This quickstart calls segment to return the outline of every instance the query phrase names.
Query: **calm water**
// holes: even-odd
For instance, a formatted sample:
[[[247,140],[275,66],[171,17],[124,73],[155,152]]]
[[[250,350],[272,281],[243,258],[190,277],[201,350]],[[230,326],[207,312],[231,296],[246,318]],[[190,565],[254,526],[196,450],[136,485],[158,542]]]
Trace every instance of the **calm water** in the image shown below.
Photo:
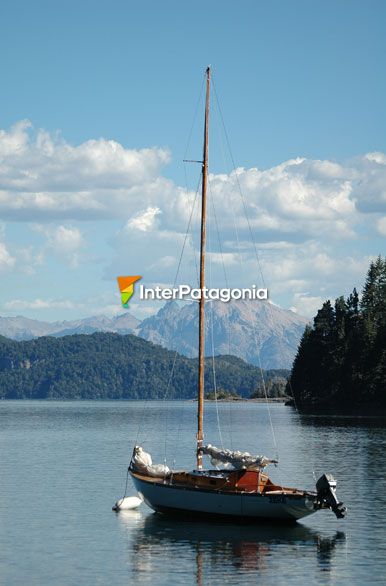
[[[346,520],[337,520],[330,511],[321,511],[291,529],[208,523],[180,522],[155,515],[144,505],[137,511],[115,514],[110,508],[124,491],[127,466],[133,443],[137,440],[152,453],[154,461],[163,462],[166,455],[168,465],[192,466],[196,404],[187,402],[68,402],[0,402],[0,584],[9,585],[179,584],[190,585],[255,584],[264,579],[264,585],[355,584],[386,583],[386,459],[386,421],[337,419],[331,424],[321,418],[301,417],[281,404],[270,407],[281,463],[279,468],[270,470],[273,479],[313,489],[313,473],[331,472],[338,477],[338,495],[350,508]],[[275,456],[276,450],[270,428],[266,405],[241,403],[233,405],[219,404],[219,416],[224,446]],[[206,441],[220,445],[215,404],[209,404],[206,415]]]

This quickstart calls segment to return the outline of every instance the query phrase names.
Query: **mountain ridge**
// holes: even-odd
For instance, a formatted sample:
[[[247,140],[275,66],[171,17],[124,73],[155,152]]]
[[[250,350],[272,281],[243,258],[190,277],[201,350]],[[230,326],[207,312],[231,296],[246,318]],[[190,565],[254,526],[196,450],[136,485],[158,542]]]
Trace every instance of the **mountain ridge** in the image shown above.
[[[0,334],[8,338],[18,341],[34,339],[43,336],[50,336],[61,337],[67,335],[86,333],[89,334],[99,331],[104,332],[111,332],[125,334],[132,333],[141,321],[128,312],[111,318],[104,316],[92,316],[75,320],[49,322],[31,319],[23,316],[0,317]]]
[[[206,306],[206,354],[233,354],[251,364],[265,368],[290,368],[296,353],[300,339],[309,320],[291,311],[282,309],[266,301],[256,300],[252,301],[208,302]],[[76,334],[92,334],[96,332],[109,332],[123,335],[133,334],[168,349],[175,350],[189,358],[197,357],[198,323],[197,302],[187,303],[182,306],[175,301],[169,301],[154,315],[141,321],[128,312],[110,318],[106,316],[93,316],[77,320],[48,322],[35,320],[21,316],[9,317],[0,317],[0,335],[17,341],[30,340],[45,336],[61,337]]]
[[[285,310],[269,302],[260,300],[238,300],[227,303],[217,302],[206,304],[206,339],[205,354],[211,355],[213,349],[215,354],[229,354],[234,355],[252,364],[266,368],[290,368],[294,358],[302,335],[309,320],[289,310]],[[197,303],[188,303],[181,307],[174,301],[170,301],[161,308],[157,314],[142,321],[134,332],[141,337],[167,348],[175,350],[191,358],[197,356],[198,320]]]
[[[136,400],[141,399],[194,399],[197,395],[198,361],[161,347],[132,334],[124,335],[98,332],[91,335],[74,335],[58,338],[46,336],[26,341],[16,341],[0,336],[0,399],[49,399],[53,400],[112,399]],[[246,399],[258,389],[262,379],[262,372],[257,368],[234,356],[216,356],[215,361],[217,389],[233,390]],[[205,383],[208,392],[214,389],[214,379],[212,359],[207,359],[205,366]],[[263,374],[266,381],[286,376],[289,372],[269,370]]]

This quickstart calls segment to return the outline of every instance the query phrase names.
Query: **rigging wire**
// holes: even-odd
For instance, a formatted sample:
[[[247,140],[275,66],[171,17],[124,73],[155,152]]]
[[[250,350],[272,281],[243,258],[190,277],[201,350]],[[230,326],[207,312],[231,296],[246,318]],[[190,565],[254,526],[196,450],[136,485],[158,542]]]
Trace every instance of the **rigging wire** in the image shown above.
[[[265,289],[265,281],[258,252],[256,243],[251,226],[244,196],[241,187],[238,174],[236,171],[236,166],[232,151],[230,144],[228,133],[226,128],[224,119],[218,96],[215,85],[213,80],[213,85],[217,106],[219,111],[220,117],[224,132],[225,137],[234,171],[235,172],[236,182],[243,206],[244,212],[248,227],[249,232],[253,246],[258,268],[259,270],[263,286]]]
[[[238,189],[241,199],[246,220],[247,221],[248,229],[253,245],[254,252],[262,282],[264,288],[266,288],[265,281],[255,239],[253,233],[250,222],[247,207],[236,168],[235,162],[230,144],[229,137],[226,127],[221,107],[214,80],[212,82],[216,101],[229,152],[230,157],[235,174]],[[299,417],[300,415],[290,380],[288,380],[288,386],[294,406]],[[274,322],[272,308],[270,303],[268,303],[268,313],[271,324],[273,328]],[[273,437],[275,438],[272,424],[272,420],[268,402],[267,403],[269,413],[269,417],[271,428],[273,432]],[[264,394],[267,400],[266,386],[264,378],[262,378]],[[282,356],[284,355],[281,336],[279,339],[279,344]],[[314,463],[312,463],[312,472],[314,480],[316,480]],[[261,364],[260,353],[258,353],[259,364],[261,370]],[[274,439],[276,446],[276,439]]]
[[[210,323],[212,359],[212,370],[214,390],[217,425],[219,436],[220,441],[222,449],[224,449],[224,446],[221,429],[218,404],[217,387],[216,371],[214,350],[215,352],[214,339],[214,321],[213,300],[210,304],[211,316]],[[210,287],[212,284],[212,256],[213,255],[209,254],[209,281]],[[208,249],[211,250],[211,223],[209,223],[208,230]],[[209,188],[210,194],[210,199],[212,199],[212,194]]]
[[[200,176],[197,185],[194,198],[191,206],[187,228],[185,232],[183,243],[181,250],[175,275],[173,283],[173,289],[176,285],[181,266],[182,260],[186,246],[191,230],[191,225],[201,183],[201,174]],[[163,398],[163,404],[167,399],[169,393],[174,373],[178,352],[178,348],[174,355],[171,369]],[[146,405],[145,401],[141,414],[136,437],[136,443],[137,445],[140,431],[143,426],[144,416]],[[167,446],[166,448],[167,436],[166,432],[168,423],[168,414],[166,410],[165,423],[165,431],[164,454],[164,461],[166,464]],[[144,444],[149,434],[145,430],[145,434],[143,440]],[[187,183],[186,182],[185,191],[187,197],[189,192]],[[196,110],[199,108],[197,103]],[[186,172],[184,177],[187,179]],[[202,95],[202,88],[201,93]]]
[[[210,199],[212,206],[215,223],[216,231],[220,254],[222,269],[223,269],[225,285],[228,290],[229,288],[229,284],[225,266],[223,251],[221,241],[216,211],[215,207],[214,198],[212,191],[210,178],[208,181],[210,195]],[[230,327],[229,304],[227,304],[227,311],[228,341],[228,354],[230,354],[231,338]]]
[[[191,229],[192,220],[198,197],[198,194],[201,182],[201,175],[197,184],[194,198],[191,207],[187,228],[185,232],[183,243],[173,283],[173,289],[176,285],[176,284],[180,270],[183,256]],[[174,356],[170,373],[164,395],[162,401],[165,402],[169,394],[170,388],[174,373],[178,352],[176,349]],[[140,432],[144,427],[145,414],[146,408],[146,401],[144,401],[137,430],[135,445],[137,445]],[[166,432],[168,420],[168,415],[166,411],[165,422],[165,437],[164,460],[166,463],[166,446],[167,436]],[[149,433],[146,429],[142,440],[142,444],[146,442]],[[186,185],[186,195],[188,195],[188,188]]]
[[[198,99],[197,100],[192,122],[188,136],[186,147],[184,153],[184,157],[182,158],[186,159],[187,157],[187,153],[189,148],[194,126],[196,122],[199,107],[202,99],[204,86],[206,78],[206,74],[204,74],[202,78],[202,82]]]
[[[250,323],[252,324],[253,337],[255,345],[256,353],[258,360],[258,365],[264,396],[266,403],[269,422],[270,427],[274,445],[276,459],[279,460],[279,454],[278,445],[272,419],[271,412],[268,399],[268,395],[265,380],[264,372],[262,366],[260,350],[258,340],[258,335],[256,329],[256,323],[253,317],[252,311],[250,305],[246,303],[247,310],[249,314]],[[240,251],[240,245],[239,234],[235,220],[235,216],[233,216],[234,220],[234,225],[238,250]],[[242,270],[244,270],[244,264],[243,255],[239,251],[239,257]]]
[[[229,153],[233,167],[237,185],[243,206],[244,213],[247,223],[255,255],[263,286],[265,287],[265,282],[255,240],[250,223],[245,200],[241,187],[230,143],[228,133],[226,127],[214,80],[213,81],[213,86],[216,102],[228,148]],[[252,313],[249,303],[247,306],[253,326],[254,337],[259,366],[260,374],[268,413],[269,423],[276,453],[276,459],[279,459],[278,450],[278,446],[272,420],[271,411],[269,405],[266,384],[262,366],[260,353],[256,335],[255,320],[252,319]],[[235,227],[238,250],[240,251],[240,244],[238,232],[235,219],[235,214],[233,214],[234,226]],[[241,252],[239,255],[242,266],[244,266]]]
[[[196,204],[200,182],[199,180],[190,213],[189,218],[188,225],[186,230],[182,248],[180,255],[176,273],[173,284],[173,289],[175,286],[177,281],[186,244],[188,236],[190,232],[190,227],[194,211]],[[172,368],[169,377],[166,390],[164,394],[163,400],[164,404],[169,393],[169,392],[174,373],[178,352],[176,349],[174,356]],[[165,430],[164,453],[164,460],[166,463],[167,453],[167,433],[168,417],[168,413],[166,410],[165,423]]]
[[[196,214],[195,218],[193,213],[193,220],[195,220],[190,223],[190,240],[195,267],[196,275],[197,286],[199,289],[199,271],[198,262],[197,249],[194,242],[194,231],[193,226],[198,217],[198,210],[199,206],[195,206],[194,210]],[[201,184],[202,176],[200,173],[200,176],[197,188],[197,194],[201,188]]]
[[[214,199],[214,195],[212,191],[212,186],[211,181],[209,176],[208,181],[209,193],[210,197],[209,198],[212,206],[213,212],[213,218],[214,216],[218,243],[220,252],[221,263],[224,275],[224,279],[226,288],[229,288],[228,276],[226,271],[220,235],[215,206]],[[231,355],[231,337],[230,314],[230,308],[229,304],[226,304],[226,308],[228,341],[228,354]],[[233,427],[232,422],[232,416],[233,410],[229,401],[228,406],[229,432],[231,449],[233,449],[233,440],[232,431]],[[218,421],[219,435],[220,433],[220,428],[219,417]],[[211,306],[213,316],[213,302]],[[217,396],[216,398],[216,405],[217,403]]]
[[[195,218],[195,212],[197,215],[197,209],[200,207],[197,204],[198,197],[195,198],[194,206],[192,212],[192,220],[190,223],[190,238],[189,240],[191,244],[195,264],[197,283],[197,287],[199,287],[199,277],[197,259],[196,249],[194,245],[194,235],[193,226]],[[185,402],[184,402],[181,415],[178,425],[175,446],[179,446],[180,442],[181,430],[183,426],[185,413]],[[201,186],[201,173],[197,187],[196,193],[197,195],[199,191]],[[176,452],[174,455],[174,462],[175,460]],[[165,435],[166,438],[166,432]]]

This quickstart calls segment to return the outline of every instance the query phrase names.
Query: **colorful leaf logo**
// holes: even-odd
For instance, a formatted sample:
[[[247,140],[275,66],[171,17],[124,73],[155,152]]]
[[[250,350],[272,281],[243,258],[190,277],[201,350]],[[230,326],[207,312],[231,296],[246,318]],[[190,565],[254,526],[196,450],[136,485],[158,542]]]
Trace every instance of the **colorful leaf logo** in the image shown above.
[[[142,278],[141,276],[118,276],[117,279],[121,295],[122,306],[126,308],[128,307],[128,302],[133,295],[134,291],[134,283]]]

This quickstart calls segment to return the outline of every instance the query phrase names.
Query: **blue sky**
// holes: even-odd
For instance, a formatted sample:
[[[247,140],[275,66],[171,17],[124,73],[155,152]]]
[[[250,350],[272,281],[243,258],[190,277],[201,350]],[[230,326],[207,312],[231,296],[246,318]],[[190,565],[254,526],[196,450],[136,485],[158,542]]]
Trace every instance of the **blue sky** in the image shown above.
[[[1,3],[0,68],[1,82],[0,103],[0,315],[21,314],[42,319],[68,319],[99,313],[120,311],[115,280],[116,274],[143,274],[146,283],[173,283],[180,245],[197,180],[196,169],[189,166],[187,186],[182,158],[199,156],[201,145],[201,101],[188,151],[186,147],[206,64],[211,64],[236,166],[240,168],[236,182],[214,98],[211,143],[212,196],[223,236],[223,257],[232,285],[259,284],[236,185],[241,184],[272,301],[310,316],[323,298],[349,293],[354,285],[361,286],[370,257],[385,253],[384,238],[386,234],[385,84],[386,4],[381,1],[247,1],[175,2],[87,1],[5,1]],[[211,256],[213,285],[222,278],[213,216]],[[193,250],[187,250],[183,279],[193,279]],[[155,308],[132,303],[132,311],[141,317]]]

